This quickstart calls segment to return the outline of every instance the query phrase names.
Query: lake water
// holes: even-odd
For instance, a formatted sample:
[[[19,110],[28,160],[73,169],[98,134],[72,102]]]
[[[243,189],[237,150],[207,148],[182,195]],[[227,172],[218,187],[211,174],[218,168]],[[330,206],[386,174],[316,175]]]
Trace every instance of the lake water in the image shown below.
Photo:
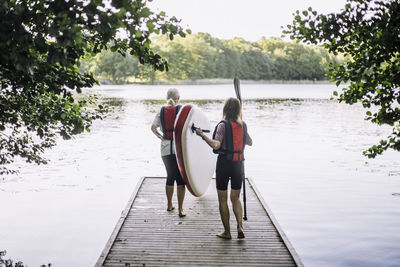
[[[362,156],[362,151],[390,133],[390,128],[377,126],[363,120],[365,111],[358,105],[349,106],[329,100],[335,87],[331,85],[282,85],[242,84],[242,97],[245,101],[243,115],[255,145],[246,149],[246,176],[251,177],[302,260],[308,266],[400,266],[400,154],[390,150],[373,161]],[[159,152],[159,141],[151,134],[150,125],[161,103],[164,98],[168,86],[132,86],[102,86],[91,90],[102,94],[106,101],[122,105],[109,118],[94,123],[91,133],[86,133],[68,141],[59,140],[59,145],[46,153],[51,160],[48,165],[38,166],[23,164],[15,164],[21,169],[19,175],[4,177],[0,184],[0,250],[8,250],[7,257],[35,266],[51,262],[55,266],[93,266],[105,245],[139,178],[143,176],[166,176]],[[194,102],[202,108],[214,125],[221,119],[223,99],[234,94],[233,85],[175,86],[180,89],[181,99]]]

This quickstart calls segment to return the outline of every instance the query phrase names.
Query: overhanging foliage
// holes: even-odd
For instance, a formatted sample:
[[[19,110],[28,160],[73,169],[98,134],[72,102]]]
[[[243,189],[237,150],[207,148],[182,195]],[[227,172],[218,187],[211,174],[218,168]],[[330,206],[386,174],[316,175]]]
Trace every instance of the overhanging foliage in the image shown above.
[[[380,125],[389,125],[393,127],[392,133],[386,139],[364,151],[364,155],[373,158],[377,155],[382,153],[389,148],[400,151],[400,26],[400,1],[349,0],[341,12],[324,15],[318,13],[311,8],[301,12],[297,10],[292,25],[288,25],[284,32],[293,38],[307,43],[318,44],[322,43],[330,52],[343,54],[350,59],[342,64],[331,66],[329,73],[330,79],[338,84],[343,83],[350,83],[340,93],[334,92],[340,101],[348,104],[361,103],[366,110],[366,119]]]
[[[45,163],[46,159],[41,154],[47,148],[55,145],[56,136],[60,135],[65,139],[89,129],[93,120],[101,118],[108,109],[96,104],[95,97],[76,97],[86,87],[92,87],[96,82],[92,73],[79,73],[80,60],[88,54],[94,55],[105,49],[125,55],[127,51],[139,59],[140,63],[152,65],[155,70],[168,70],[168,62],[150,49],[151,34],[165,34],[172,40],[175,35],[186,36],[176,17],[168,18],[164,12],[154,13],[146,6],[147,0],[114,0],[110,1],[90,0],[9,0],[0,3],[0,82],[0,173],[8,172],[4,165],[13,162],[15,157],[21,157],[30,162]]]

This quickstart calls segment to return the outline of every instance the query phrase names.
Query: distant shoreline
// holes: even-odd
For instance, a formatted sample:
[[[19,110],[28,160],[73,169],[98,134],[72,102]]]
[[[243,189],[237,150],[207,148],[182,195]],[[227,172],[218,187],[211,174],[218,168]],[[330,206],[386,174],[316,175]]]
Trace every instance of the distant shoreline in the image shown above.
[[[154,83],[147,82],[127,83],[125,84],[132,84],[155,85],[199,85],[222,84],[232,84],[234,79],[201,79],[199,80],[190,80],[168,81],[154,81]],[[332,82],[325,80],[319,80],[315,81],[311,80],[239,80],[243,84],[332,84]],[[106,79],[98,79],[101,85],[117,85]],[[120,85],[125,85],[123,84],[117,84]]]

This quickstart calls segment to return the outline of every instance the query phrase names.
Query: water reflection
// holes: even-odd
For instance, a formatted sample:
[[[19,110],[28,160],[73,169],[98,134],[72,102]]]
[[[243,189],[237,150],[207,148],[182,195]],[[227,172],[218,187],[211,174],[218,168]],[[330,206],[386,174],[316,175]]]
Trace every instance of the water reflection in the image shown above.
[[[108,106],[115,107],[121,107],[125,105],[126,105],[127,101],[126,100],[122,98],[112,97],[104,97],[106,98],[102,98],[101,101],[102,103]]]

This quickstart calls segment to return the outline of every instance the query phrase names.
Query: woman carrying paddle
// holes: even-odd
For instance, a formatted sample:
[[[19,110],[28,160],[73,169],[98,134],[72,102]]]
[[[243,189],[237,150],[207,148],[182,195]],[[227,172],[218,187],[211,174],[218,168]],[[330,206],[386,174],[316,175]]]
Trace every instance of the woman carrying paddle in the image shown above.
[[[221,218],[224,228],[224,232],[217,234],[217,236],[226,239],[231,239],[230,224],[229,219],[230,215],[227,200],[228,196],[227,192],[229,177],[231,181],[231,190],[230,197],[232,204],[233,211],[235,215],[237,223],[238,238],[244,238],[243,225],[242,217],[243,213],[242,205],[239,197],[244,176],[244,159],[243,152],[245,145],[252,145],[252,138],[248,135],[246,123],[241,120],[241,105],[239,100],[235,98],[229,98],[224,102],[223,113],[223,120],[217,126],[212,139],[205,135],[200,128],[195,131],[218,155],[216,170],[216,184],[219,202],[219,209]]]
[[[172,203],[172,199],[174,190],[174,183],[176,180],[177,186],[177,197],[178,201],[179,217],[183,217],[187,215],[183,211],[183,203],[185,195],[185,185],[182,179],[176,160],[173,136],[174,124],[177,115],[181,106],[179,104],[180,96],[178,90],[174,88],[167,90],[167,106],[163,106],[154,119],[151,128],[152,132],[161,140],[161,156],[167,172],[166,189],[167,203],[167,211],[171,211],[175,209]],[[159,126],[161,128],[163,135],[158,130]]]

